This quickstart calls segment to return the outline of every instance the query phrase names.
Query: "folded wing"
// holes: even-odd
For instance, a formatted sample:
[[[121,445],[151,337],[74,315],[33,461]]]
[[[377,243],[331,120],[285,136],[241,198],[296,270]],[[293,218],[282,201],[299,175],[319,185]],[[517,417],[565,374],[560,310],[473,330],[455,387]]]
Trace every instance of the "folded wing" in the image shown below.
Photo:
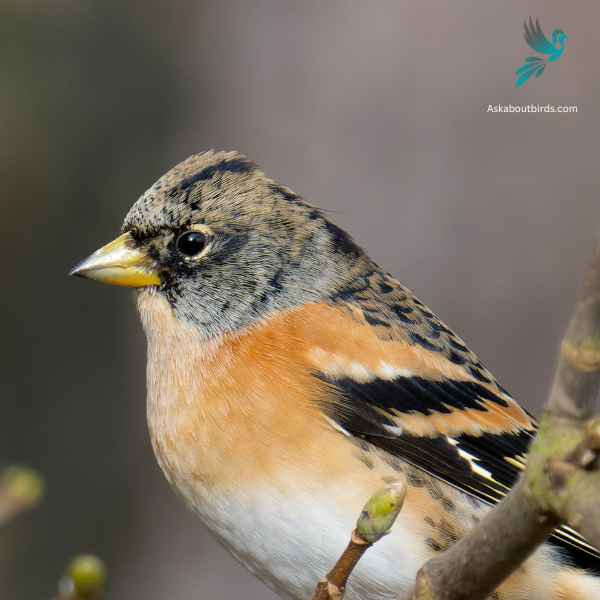
[[[375,272],[366,276],[366,281],[333,299],[338,313],[345,312],[351,317],[341,326],[337,324],[337,340],[323,343],[311,351],[313,373],[329,389],[323,409],[336,426],[352,436],[412,464],[482,502],[494,504],[504,497],[525,467],[527,451],[536,431],[536,423],[498,383],[489,371],[458,337],[409,291],[389,276]],[[554,541],[569,550],[579,566],[598,569],[600,553],[573,530],[562,528],[554,533]]]

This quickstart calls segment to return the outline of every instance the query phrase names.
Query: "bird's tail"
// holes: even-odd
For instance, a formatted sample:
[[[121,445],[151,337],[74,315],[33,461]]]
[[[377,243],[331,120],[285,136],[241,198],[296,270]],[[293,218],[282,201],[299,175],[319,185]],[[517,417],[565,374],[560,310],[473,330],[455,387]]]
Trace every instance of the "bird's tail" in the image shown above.
[[[521,87],[533,76],[539,77],[544,71],[546,66],[546,62],[544,59],[534,56],[526,57],[525,63],[515,71],[517,76],[515,83],[516,87]]]

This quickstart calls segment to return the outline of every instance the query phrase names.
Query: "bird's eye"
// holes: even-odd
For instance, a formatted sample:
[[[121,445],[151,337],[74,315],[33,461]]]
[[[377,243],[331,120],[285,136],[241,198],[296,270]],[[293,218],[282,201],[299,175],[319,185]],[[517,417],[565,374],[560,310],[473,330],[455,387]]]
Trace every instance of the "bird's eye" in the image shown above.
[[[177,249],[186,256],[191,257],[197,256],[202,251],[206,245],[207,239],[204,233],[197,231],[188,231],[179,236],[176,243]]]

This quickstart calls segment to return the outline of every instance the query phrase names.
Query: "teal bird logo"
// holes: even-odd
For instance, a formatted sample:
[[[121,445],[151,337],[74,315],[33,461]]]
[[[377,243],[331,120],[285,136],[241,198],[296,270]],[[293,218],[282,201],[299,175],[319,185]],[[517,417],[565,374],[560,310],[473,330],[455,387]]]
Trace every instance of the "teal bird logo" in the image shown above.
[[[534,51],[546,56],[543,57],[535,56],[530,56],[526,58],[524,64],[516,70],[516,79],[515,83],[516,87],[522,87],[532,76],[540,77],[545,70],[548,63],[555,62],[561,57],[565,49],[565,43],[568,39],[566,34],[561,29],[555,29],[552,33],[552,43],[547,39],[542,30],[536,18],[535,24],[530,16],[529,23],[525,22],[524,27],[524,36],[527,43]]]

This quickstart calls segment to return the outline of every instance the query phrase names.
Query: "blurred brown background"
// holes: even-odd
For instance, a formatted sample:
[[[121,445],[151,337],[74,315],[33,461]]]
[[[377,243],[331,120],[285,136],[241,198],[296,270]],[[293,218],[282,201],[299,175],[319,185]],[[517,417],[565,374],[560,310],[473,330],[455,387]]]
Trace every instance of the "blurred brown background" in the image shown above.
[[[146,433],[144,397],[145,346],[129,293],[66,278],[66,271],[79,258],[114,236],[129,205],[164,171],[190,154],[210,148],[241,150],[304,197],[332,211],[334,218],[458,330],[521,401],[534,412],[544,397],[558,340],[573,301],[573,290],[600,224],[598,149],[600,90],[600,4],[592,2],[456,2],[273,0],[230,1],[6,0],[0,4],[1,235],[0,458],[37,467],[48,478],[48,495],[41,508],[0,530],[0,598],[49,599],[68,557],[83,550],[98,553],[110,566],[109,599],[273,598],[272,594],[234,563],[171,492],[155,464]],[[559,26],[569,35],[565,56],[522,90],[514,89],[513,73],[529,53],[522,36],[522,22],[531,15],[539,18],[546,33]],[[488,103],[578,104],[577,115],[487,114]]]

